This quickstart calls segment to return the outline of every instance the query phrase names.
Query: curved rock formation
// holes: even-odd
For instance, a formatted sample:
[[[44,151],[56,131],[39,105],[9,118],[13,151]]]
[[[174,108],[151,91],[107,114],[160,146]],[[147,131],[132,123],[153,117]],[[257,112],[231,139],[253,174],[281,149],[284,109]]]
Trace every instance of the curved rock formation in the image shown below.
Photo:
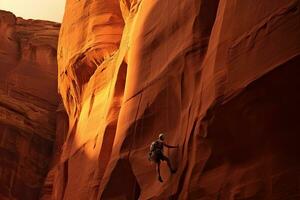
[[[26,20],[15,17],[12,13],[0,10],[0,117],[0,199],[12,199],[33,200],[39,198],[41,188],[48,171],[51,160],[52,162],[53,147],[56,131],[56,123],[58,102],[57,85],[57,69],[56,52],[58,36],[60,24],[45,21],[33,20]]]
[[[300,154],[298,146],[300,128],[297,124],[300,96],[297,91],[300,85],[300,81],[298,77],[300,60],[300,4],[298,0],[267,1],[253,0],[234,1],[228,0],[100,0],[74,1],[68,1],[60,35],[58,59],[59,63],[59,89],[70,120],[68,134],[59,163],[55,170],[53,198],[58,199],[217,199],[225,200],[242,199],[300,199],[299,180],[300,163],[298,158]],[[147,159],[149,145],[157,136],[159,132],[166,132],[167,143],[180,145],[180,149],[166,152],[178,169],[175,175],[170,176],[166,164],[162,165],[163,183],[158,182],[154,166]]]

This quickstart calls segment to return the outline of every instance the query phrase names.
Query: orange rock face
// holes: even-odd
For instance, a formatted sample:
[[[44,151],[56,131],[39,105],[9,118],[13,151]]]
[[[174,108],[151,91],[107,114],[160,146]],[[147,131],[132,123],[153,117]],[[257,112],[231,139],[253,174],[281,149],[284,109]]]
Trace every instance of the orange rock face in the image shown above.
[[[53,149],[53,143],[55,139],[58,101],[57,86],[57,69],[56,52],[58,36],[60,24],[50,22],[35,20],[25,20],[21,18],[17,18],[11,13],[4,11],[0,11],[0,117],[0,199],[12,199],[33,200],[38,198],[50,165],[52,159]]]
[[[300,198],[299,181],[300,164],[298,115],[300,111],[299,79],[300,67],[300,5],[298,0],[267,1],[253,0],[234,1],[230,0],[126,0],[120,1],[116,0],[80,1],[71,0],[67,2],[66,11],[61,30],[58,51],[59,73],[59,90],[69,117],[69,129],[60,160],[54,171],[54,180],[53,199],[206,199],[239,200],[260,199],[280,200]],[[164,183],[158,182],[155,167],[147,158],[150,143],[155,140],[160,132],[165,132],[167,143],[181,146],[178,150],[164,151],[177,169],[176,174],[170,176],[166,163],[161,164]]]

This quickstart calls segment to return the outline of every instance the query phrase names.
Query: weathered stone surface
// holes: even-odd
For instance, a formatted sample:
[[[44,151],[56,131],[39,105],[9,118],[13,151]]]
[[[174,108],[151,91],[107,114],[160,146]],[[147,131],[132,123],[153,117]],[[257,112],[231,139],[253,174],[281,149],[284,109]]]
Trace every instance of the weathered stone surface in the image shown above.
[[[11,13],[4,11],[0,11],[0,122],[0,199],[14,199],[31,200],[38,199],[53,156],[53,143],[55,139],[58,101],[57,86],[57,69],[56,52],[58,36],[60,24],[46,21],[34,20],[26,20],[16,17]]]
[[[297,121],[300,110],[298,92],[300,84],[299,74],[300,55],[300,2],[295,0],[270,1],[250,0],[237,1],[227,0],[117,0],[79,1],[71,0],[67,2],[66,11],[60,35],[58,59],[59,63],[59,89],[70,120],[70,125],[59,163],[55,169],[53,199],[220,199],[224,200],[243,199],[300,199],[299,180],[299,127]],[[180,149],[166,152],[178,169],[175,175],[170,176],[166,164],[162,165],[163,183],[158,182],[154,166],[147,159],[148,146],[157,136],[159,132],[166,132],[168,144],[180,144]]]

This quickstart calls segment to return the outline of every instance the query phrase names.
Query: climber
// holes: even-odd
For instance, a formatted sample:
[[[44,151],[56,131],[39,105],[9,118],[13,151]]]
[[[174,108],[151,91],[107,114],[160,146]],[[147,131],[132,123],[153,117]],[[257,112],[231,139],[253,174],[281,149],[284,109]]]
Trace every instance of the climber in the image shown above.
[[[171,163],[168,157],[166,157],[163,153],[163,148],[164,146],[168,148],[178,148],[178,144],[177,146],[173,146],[169,145],[164,142],[165,137],[163,133],[162,132],[159,136],[158,140],[157,140],[151,143],[150,150],[148,158],[150,161],[154,161],[156,164],[158,176],[158,180],[161,182],[163,182],[160,172],[160,162],[162,161],[166,161],[170,171],[172,174],[176,172],[176,170],[174,169],[172,169]]]

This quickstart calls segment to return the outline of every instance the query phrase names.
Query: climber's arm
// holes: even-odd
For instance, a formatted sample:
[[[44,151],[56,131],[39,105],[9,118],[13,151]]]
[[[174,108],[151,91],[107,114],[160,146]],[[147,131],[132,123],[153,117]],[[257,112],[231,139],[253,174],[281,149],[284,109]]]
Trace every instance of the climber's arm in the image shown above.
[[[162,144],[168,148],[178,148],[178,145],[175,146],[169,145],[165,143]]]

